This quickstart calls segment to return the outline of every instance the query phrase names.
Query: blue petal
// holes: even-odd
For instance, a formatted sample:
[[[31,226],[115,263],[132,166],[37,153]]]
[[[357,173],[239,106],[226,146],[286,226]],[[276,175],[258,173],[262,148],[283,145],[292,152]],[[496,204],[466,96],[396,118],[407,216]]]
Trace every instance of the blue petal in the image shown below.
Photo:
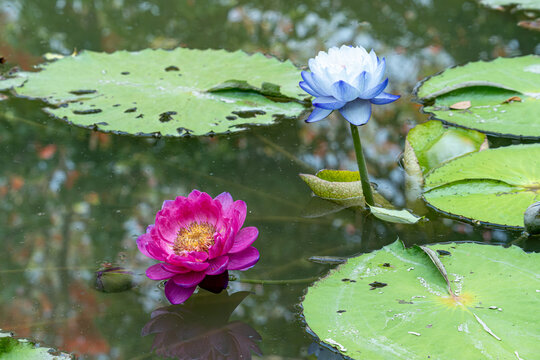
[[[333,97],[329,96],[322,96],[324,97],[319,97],[317,98],[312,102],[314,106],[320,108],[330,110],[334,110],[338,109],[342,107],[346,104],[346,102],[337,100]]]
[[[306,92],[311,95],[317,97],[322,96],[322,95],[311,88],[305,81],[301,81],[300,83],[299,81],[299,86]]]
[[[332,93],[333,97],[340,101],[344,102],[348,102],[353,100],[358,97],[360,91],[346,82],[342,80],[335,82],[332,86]]]
[[[319,108],[315,108],[308,118],[308,119],[304,120],[308,123],[319,121],[327,117],[332,111],[332,110],[321,109]]]
[[[317,82],[317,80],[312,72],[303,71],[302,70],[301,75],[303,79],[311,89],[320,94],[323,95],[325,94]]]
[[[395,101],[400,98],[400,95],[395,95],[384,92],[383,92],[376,97],[370,100],[372,104],[378,105],[382,105],[390,103]]]
[[[367,82],[368,76],[369,75],[365,72],[367,71],[364,71],[358,75],[353,82],[353,86],[355,86],[361,94],[364,90]]]
[[[383,81],[383,82],[376,86],[371,89],[365,91],[361,94],[360,94],[359,98],[362,99],[368,100],[374,98],[384,91],[388,84],[388,78]]]
[[[358,126],[366,124],[369,120],[371,115],[371,103],[366,100],[361,100],[359,99],[354,101],[347,103],[344,107],[339,110],[346,120],[352,124]]]

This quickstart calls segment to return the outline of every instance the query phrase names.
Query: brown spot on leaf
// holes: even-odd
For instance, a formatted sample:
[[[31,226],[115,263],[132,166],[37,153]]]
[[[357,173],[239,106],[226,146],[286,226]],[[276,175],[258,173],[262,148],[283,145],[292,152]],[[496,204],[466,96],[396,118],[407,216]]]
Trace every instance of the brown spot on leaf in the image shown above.
[[[73,113],[79,115],[96,114],[102,112],[102,110],[100,109],[89,109],[85,110],[74,110]]]
[[[6,60],[4,57],[0,57],[0,64],[5,64]]]
[[[121,72],[121,75],[129,75],[130,73],[131,72],[123,71],[125,72]]]
[[[342,313],[346,312],[346,310],[338,310],[337,313]]]
[[[470,108],[471,106],[471,102],[469,101],[462,101],[460,102],[455,103],[451,105],[450,104],[450,109],[455,110],[466,110]]]
[[[520,97],[516,96],[513,96],[503,101],[503,104],[506,104],[514,102],[522,102],[522,99]]]
[[[127,109],[123,112],[126,113],[131,113],[136,111],[138,109],[135,107]]]
[[[168,112],[161,113],[159,119],[160,122],[168,122],[172,120],[172,115],[176,115],[178,113],[174,111],[166,111]]]
[[[400,299],[398,299],[398,303],[401,304],[413,304],[413,302],[412,301],[408,301]]]
[[[384,283],[376,281],[375,282],[368,284],[371,286],[370,290],[373,290],[377,288],[381,288],[386,286],[389,284],[385,283]]]
[[[98,92],[95,90],[74,90],[69,92],[72,94],[75,95],[81,95],[92,94]]]
[[[165,71],[169,72],[170,71],[177,71],[181,70],[177,67],[172,65],[170,67],[169,65],[166,69],[165,67]]]

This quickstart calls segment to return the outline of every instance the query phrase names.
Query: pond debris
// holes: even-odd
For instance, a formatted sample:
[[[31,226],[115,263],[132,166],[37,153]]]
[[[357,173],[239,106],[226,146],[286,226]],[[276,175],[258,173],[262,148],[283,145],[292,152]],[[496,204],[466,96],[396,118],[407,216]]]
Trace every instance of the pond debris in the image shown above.
[[[460,101],[449,106],[450,109],[455,110],[466,110],[470,108],[471,106],[471,101]]]
[[[518,360],[525,360],[523,359],[519,356],[519,355],[517,351],[514,352],[514,353],[517,359]]]
[[[344,346],[334,340],[330,338],[328,338],[323,341],[337,348],[342,352],[346,352],[347,350]]]
[[[82,95],[93,94],[97,92],[97,90],[74,90],[69,92],[72,94],[75,95]]]
[[[451,254],[451,252],[444,250],[436,250],[439,255],[446,256],[450,256]]]
[[[177,71],[181,70],[176,66],[172,65],[167,67],[166,66],[165,71],[169,72],[172,71]]]
[[[409,272],[409,271],[414,270],[414,267],[410,267],[406,270]]]
[[[491,335],[496,339],[499,341],[501,341],[501,338],[500,338],[492,332],[490,328],[474,313],[473,314],[476,319],[486,332],[487,332]]]
[[[5,57],[0,57],[0,64],[5,64],[6,62],[6,61]]]
[[[502,104],[506,104],[514,102],[522,102],[522,99],[520,97],[516,96],[511,96],[513,97],[510,97],[502,102]]]
[[[166,111],[168,112],[164,112],[159,115],[159,121],[162,122],[168,122],[172,120],[172,115],[176,115],[178,113],[175,111]]]
[[[408,330],[408,334],[414,335],[417,336],[421,336],[421,334],[417,332],[409,331]]]
[[[441,274],[446,282],[447,286],[447,290],[450,295],[454,298],[456,298],[456,296],[451,287],[446,270],[444,266],[440,260],[436,252],[429,248],[424,246],[419,246],[420,249],[425,252],[434,264]]]
[[[124,113],[129,113],[136,112],[137,110],[137,108],[135,107],[131,108],[129,108],[124,111]]]
[[[369,284],[371,286],[370,290],[373,290],[377,288],[382,288],[388,285],[387,283],[384,283],[376,281]]]
[[[85,110],[73,110],[73,113],[77,115],[82,115],[95,114],[100,113],[103,111],[100,109],[87,109]]]
[[[128,75],[131,73],[127,71],[123,71],[125,72],[121,72],[121,75]]]

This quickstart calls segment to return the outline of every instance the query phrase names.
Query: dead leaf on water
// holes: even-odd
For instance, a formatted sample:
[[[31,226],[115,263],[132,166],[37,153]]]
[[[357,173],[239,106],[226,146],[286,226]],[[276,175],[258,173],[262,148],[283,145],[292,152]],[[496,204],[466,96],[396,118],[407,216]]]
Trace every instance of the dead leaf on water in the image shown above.
[[[518,26],[531,30],[538,31],[540,31],[540,18],[535,19],[537,20],[526,20],[518,22]]]
[[[451,105],[450,104],[450,109],[455,110],[466,110],[470,108],[471,106],[471,102],[469,101],[462,101],[460,102],[455,103]]]
[[[520,102],[523,100],[519,97],[517,96],[513,96],[503,101],[503,104],[505,104],[513,102]]]

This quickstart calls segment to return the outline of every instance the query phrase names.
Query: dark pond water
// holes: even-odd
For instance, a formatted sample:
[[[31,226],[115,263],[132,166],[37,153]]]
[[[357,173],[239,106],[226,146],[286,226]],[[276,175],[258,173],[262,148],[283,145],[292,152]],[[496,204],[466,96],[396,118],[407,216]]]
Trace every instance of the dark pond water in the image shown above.
[[[0,102],[0,272],[0,327],[77,354],[86,359],[152,359],[152,336],[140,337],[152,311],[168,304],[157,284],[141,276],[141,284],[134,290],[111,294],[94,290],[95,271],[106,261],[142,273],[153,261],[139,254],[134,240],[152,220],[164,199],[171,199],[197,188],[213,195],[226,191],[248,203],[247,225],[257,226],[261,232],[256,244],[262,256],[259,264],[248,272],[237,274],[241,279],[292,280],[285,284],[231,283],[230,292],[245,290],[252,292],[231,316],[246,335],[260,334],[264,359],[315,359],[313,339],[305,330],[297,307],[309,283],[328,272],[331,266],[308,262],[310,256],[349,256],[378,249],[400,237],[406,244],[469,240],[491,243],[508,243],[519,237],[518,233],[475,226],[440,217],[424,208],[430,221],[414,226],[388,224],[349,209],[331,213],[326,205],[316,202],[297,174],[323,168],[355,169],[355,162],[347,124],[334,119],[307,126],[301,119],[267,127],[257,127],[235,135],[172,140],[119,137],[70,127],[40,111],[41,104],[13,98]],[[57,0],[0,0],[0,55],[9,59],[4,68],[17,64],[28,70],[46,52],[69,54],[75,49],[110,51],[121,49],[136,50],[152,47],[222,48],[264,52],[303,65],[320,50],[345,43],[363,45],[387,57],[392,90],[404,96],[395,104],[377,108],[370,123],[361,130],[370,172],[380,191],[397,206],[407,206],[404,185],[404,173],[399,164],[405,136],[412,126],[427,119],[412,101],[411,90],[419,79],[452,65],[500,56],[540,53],[540,35],[515,25],[523,15],[487,10],[473,1],[452,0],[322,1],[256,1],[232,0],[210,1]],[[181,325],[196,331],[217,306],[211,301],[201,299],[191,323]],[[156,327],[170,332],[170,321]],[[526,250],[533,250],[533,245],[525,243]],[[496,145],[503,140],[489,139]]]

